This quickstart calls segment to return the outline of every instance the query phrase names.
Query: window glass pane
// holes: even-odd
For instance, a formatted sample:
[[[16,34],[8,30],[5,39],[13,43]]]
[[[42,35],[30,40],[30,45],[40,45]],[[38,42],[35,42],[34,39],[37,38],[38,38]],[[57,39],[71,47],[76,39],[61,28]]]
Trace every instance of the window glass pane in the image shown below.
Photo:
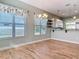
[[[46,26],[47,26],[47,19],[40,19],[41,23],[41,25]]]
[[[41,34],[46,34],[46,27],[45,26],[41,26]]]
[[[67,22],[66,25],[66,29],[75,29],[76,27],[75,26],[75,22]]]
[[[34,20],[34,24],[36,25],[40,25],[40,18],[38,18]]]
[[[40,35],[41,34],[40,31],[40,27],[41,23],[40,18],[38,18],[34,20],[34,26],[35,24],[34,29],[34,35]]]
[[[41,19],[41,35],[44,34],[46,34],[46,29],[47,23],[47,19]]]
[[[40,35],[40,26],[35,26],[35,30],[34,28],[35,35]]]
[[[0,38],[8,37],[12,37],[12,27],[13,15],[9,13],[0,12]]]
[[[73,24],[71,25],[66,25],[66,29],[75,29],[75,25]]]
[[[24,23],[25,17],[21,16],[15,16],[15,36],[24,36]]]

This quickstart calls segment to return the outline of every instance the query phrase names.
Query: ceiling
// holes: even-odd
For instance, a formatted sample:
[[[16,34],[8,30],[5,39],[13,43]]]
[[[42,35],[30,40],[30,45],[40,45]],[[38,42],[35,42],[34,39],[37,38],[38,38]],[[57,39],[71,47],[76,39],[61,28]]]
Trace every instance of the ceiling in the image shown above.
[[[52,13],[61,17],[68,17],[72,16],[79,15],[79,0],[19,0],[21,1],[31,5],[39,8]]]

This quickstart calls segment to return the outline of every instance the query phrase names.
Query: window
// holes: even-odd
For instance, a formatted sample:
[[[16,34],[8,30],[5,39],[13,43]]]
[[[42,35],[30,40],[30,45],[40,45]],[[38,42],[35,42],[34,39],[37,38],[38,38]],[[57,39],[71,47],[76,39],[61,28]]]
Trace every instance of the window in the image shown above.
[[[0,12],[0,38],[11,37],[24,36],[24,23],[25,17],[23,16],[16,16],[15,14],[9,13]]]
[[[34,34],[36,35],[40,35],[41,34],[40,31],[41,31],[40,28],[41,24],[40,26],[40,19],[35,19],[34,22],[34,26],[35,24],[34,29]]]
[[[70,21],[72,22],[66,22],[66,29],[76,29],[75,25],[76,25],[74,21]]]
[[[41,26],[41,35],[46,34],[46,26]]]
[[[76,19],[75,21],[76,25],[76,29],[79,30],[79,19]]]
[[[9,13],[0,12],[0,38],[8,37],[12,37],[12,27],[13,15]]]
[[[72,29],[75,30],[73,29],[79,30],[79,19],[74,19],[76,20],[67,20],[65,21],[66,29]]]
[[[15,16],[15,36],[24,36],[24,17],[22,16]]]
[[[41,35],[44,34],[46,34],[47,24],[47,19],[42,19],[40,20],[41,22]]]
[[[40,31],[40,26],[39,25],[35,25],[35,35],[40,35],[41,34]]]
[[[47,19],[39,18],[38,18],[34,20],[34,25],[35,23],[34,30],[34,34],[37,35],[42,35],[46,34],[47,21]]]

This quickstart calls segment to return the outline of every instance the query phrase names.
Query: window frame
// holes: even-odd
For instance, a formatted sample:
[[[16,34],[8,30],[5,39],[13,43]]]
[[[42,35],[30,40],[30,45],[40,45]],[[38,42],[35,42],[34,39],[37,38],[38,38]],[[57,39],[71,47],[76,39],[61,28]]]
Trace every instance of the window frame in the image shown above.
[[[35,36],[44,35],[46,34],[47,28],[47,23],[46,25],[42,25],[41,20],[47,20],[49,19],[40,18],[36,18],[35,20],[34,18],[34,34]],[[41,26],[40,27],[39,31],[40,30],[39,34],[40,33],[39,35],[35,35],[35,27],[37,26]],[[35,21],[37,19],[38,20],[39,19],[41,21],[39,23],[41,24],[37,25],[36,26]],[[45,26],[46,31],[45,29],[45,34],[43,34],[41,31],[43,26],[44,28]]]
[[[76,25],[75,21],[70,21],[72,22],[68,21],[70,22],[65,22],[65,29],[70,30],[75,30],[76,29]],[[72,25],[73,27],[74,28],[71,27]],[[68,28],[68,26],[69,26],[69,27]]]
[[[22,35],[16,35],[16,21],[15,23],[16,20],[14,16],[14,29],[13,27],[15,34],[14,32],[14,37],[24,37],[25,35],[25,26],[26,22],[25,22],[26,17],[22,16],[25,18],[23,19],[22,19],[24,22],[24,34]]]

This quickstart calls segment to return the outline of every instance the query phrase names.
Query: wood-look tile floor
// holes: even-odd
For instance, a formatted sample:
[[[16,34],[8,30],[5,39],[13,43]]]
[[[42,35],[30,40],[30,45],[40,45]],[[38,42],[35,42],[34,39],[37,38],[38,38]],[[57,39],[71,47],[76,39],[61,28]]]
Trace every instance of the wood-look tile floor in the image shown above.
[[[44,41],[37,43],[23,46],[11,49],[3,51],[0,52],[0,59],[79,59],[79,45],[75,44],[67,43],[59,41],[53,40],[48,40]]]

